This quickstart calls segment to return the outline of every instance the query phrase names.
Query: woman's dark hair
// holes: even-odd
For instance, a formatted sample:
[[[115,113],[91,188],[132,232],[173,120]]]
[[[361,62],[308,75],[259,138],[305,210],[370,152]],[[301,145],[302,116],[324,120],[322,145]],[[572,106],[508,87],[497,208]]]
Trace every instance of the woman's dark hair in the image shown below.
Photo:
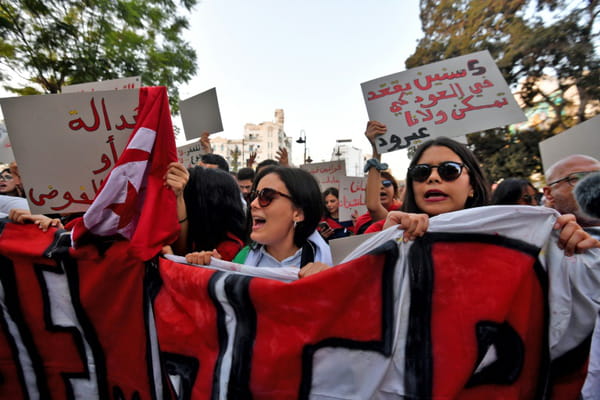
[[[538,191],[528,180],[520,178],[509,178],[502,181],[496,188],[492,196],[491,204],[496,205],[513,205],[518,204],[518,202],[521,198],[527,187],[531,187],[537,194]]]
[[[261,179],[265,176],[272,173],[276,174],[284,183],[292,198],[294,205],[302,210],[304,215],[304,220],[297,223],[294,234],[294,242],[296,246],[301,247],[306,243],[308,237],[315,231],[322,216],[322,211],[324,207],[320,189],[316,179],[308,172],[299,168],[294,168],[279,166],[269,166],[259,171],[253,183],[252,191],[255,191]],[[251,221],[250,213],[251,208],[249,203],[248,212],[248,221]]]
[[[246,242],[245,216],[241,199],[241,195],[238,184],[230,174],[219,169],[196,166],[189,169],[189,180],[184,190],[184,198],[188,216],[189,230],[187,247],[189,251],[213,250],[220,243],[226,239],[227,233],[231,233],[243,241]]]
[[[325,189],[322,194],[324,214],[327,217],[331,217],[331,216],[325,205],[326,199],[327,196],[331,195],[339,199],[339,192],[337,188],[333,187],[328,187],[330,188]]]
[[[467,198],[464,208],[469,208],[488,205],[490,200],[490,193],[488,184],[483,171],[480,166],[478,160],[471,150],[462,144],[446,137],[439,137],[422,144],[418,147],[409,165],[409,169],[418,164],[421,157],[424,152],[431,147],[436,146],[440,146],[447,147],[460,157],[468,172],[470,183],[473,189],[473,196]],[[403,204],[401,208],[402,211],[413,213],[424,213],[417,205],[414,196],[413,181],[409,173],[407,174],[406,181],[406,190]]]

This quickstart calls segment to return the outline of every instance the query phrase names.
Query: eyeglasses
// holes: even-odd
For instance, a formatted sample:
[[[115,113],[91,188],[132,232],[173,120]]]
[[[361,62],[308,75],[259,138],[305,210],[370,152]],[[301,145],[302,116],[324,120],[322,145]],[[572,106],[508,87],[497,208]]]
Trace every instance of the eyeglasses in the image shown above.
[[[278,195],[290,199],[292,202],[293,200],[291,196],[273,189],[269,188],[265,188],[257,192],[256,190],[251,192],[249,198],[250,203],[254,201],[254,199],[258,198],[258,203],[262,208],[269,206],[274,199]]]
[[[464,164],[451,161],[446,161],[437,165],[423,164],[418,164],[408,169],[408,174],[414,181],[421,182],[425,182],[430,176],[434,168],[437,168],[439,177],[448,182],[456,180],[461,175]]]
[[[381,185],[382,185],[386,188],[391,186],[394,183],[390,180],[385,179],[387,180],[381,180]]]
[[[584,171],[580,172],[577,172],[571,173],[564,177],[555,181],[548,183],[548,186],[552,186],[561,182],[566,181],[568,182],[570,186],[574,187],[577,183],[578,181],[582,179],[587,175],[591,173],[597,172],[599,171]]]
[[[13,176],[8,174],[4,175],[0,175],[0,181],[8,181],[13,179]]]

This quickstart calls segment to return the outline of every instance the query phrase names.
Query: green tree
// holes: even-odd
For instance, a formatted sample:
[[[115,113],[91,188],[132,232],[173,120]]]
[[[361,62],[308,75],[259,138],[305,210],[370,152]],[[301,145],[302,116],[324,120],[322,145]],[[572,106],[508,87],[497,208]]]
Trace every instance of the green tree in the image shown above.
[[[542,170],[537,142],[562,131],[595,115],[600,97],[600,60],[596,50],[600,4],[599,0],[584,0],[577,2],[558,0],[437,0],[420,0],[420,8],[424,37],[419,41],[416,51],[406,61],[406,67],[409,68],[481,50],[489,50],[512,89],[520,88],[518,95],[525,107],[534,107],[542,102],[547,103],[553,111],[554,117],[548,125],[533,127],[525,132],[511,132],[507,129],[495,129],[468,136],[472,149],[481,157],[487,173],[494,180],[508,176],[526,176]],[[543,84],[549,76],[557,81],[556,90],[549,91]],[[577,94],[578,104],[566,92]]]
[[[177,84],[188,82],[196,71],[196,54],[189,44],[181,39],[181,33],[188,28],[188,21],[178,11],[190,11],[197,0],[182,0],[178,2],[167,0],[84,0],[80,1],[58,0],[0,0],[0,76],[5,80],[10,72],[26,80],[27,84],[14,86],[6,85],[5,89],[18,94],[59,93],[64,85],[139,75],[144,85],[163,85],[168,87],[172,109],[176,112],[178,96]]]

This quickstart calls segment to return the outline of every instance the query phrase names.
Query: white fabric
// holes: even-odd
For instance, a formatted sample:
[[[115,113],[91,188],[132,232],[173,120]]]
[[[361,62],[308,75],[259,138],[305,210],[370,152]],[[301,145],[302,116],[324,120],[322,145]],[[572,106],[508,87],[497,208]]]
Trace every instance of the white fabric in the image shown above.
[[[546,246],[540,256],[542,263],[548,271],[551,287],[548,299],[551,313],[550,346],[553,359],[579,343],[580,339],[590,333],[597,313],[600,276],[600,249],[595,249],[567,258],[557,246],[558,234],[551,229],[558,215],[554,210],[541,207],[521,206],[491,206],[458,211],[431,218],[429,232],[451,232],[497,234],[527,242],[538,247]],[[394,310],[395,316],[393,353],[392,360],[375,353],[337,348],[323,348],[315,354],[313,365],[313,383],[310,398],[322,400],[341,399],[390,399],[408,395],[403,386],[405,356],[404,352],[410,302],[408,271],[406,260],[412,242],[402,243],[402,231],[393,226],[364,242],[343,261],[345,262],[365,254],[391,239],[398,241],[400,253],[394,276],[395,298]]]
[[[26,198],[17,197],[17,196],[0,195],[0,218],[3,218],[7,217],[11,209],[24,209],[29,210],[29,206]]]
[[[211,258],[211,265],[199,265],[200,266],[206,268],[229,272],[234,272],[246,275],[278,280],[286,282],[294,281],[298,279],[298,274],[299,268],[290,266],[270,268],[269,267],[257,268],[253,266],[235,263],[227,261]],[[179,263],[191,265],[198,265],[187,263],[185,257],[166,253],[165,258]]]
[[[330,247],[316,230],[307,238],[315,247],[315,256],[314,261],[323,263],[331,266],[333,263]],[[262,246],[257,249],[251,249],[249,252],[244,264],[249,266],[268,267],[274,267],[278,266],[270,262],[265,257],[262,251]],[[279,266],[283,267],[292,265],[292,261],[288,258],[280,263]],[[297,257],[299,261],[295,264],[299,264],[300,256],[300,252],[291,257]]]
[[[582,398],[585,400],[596,400],[600,395],[600,312],[597,316],[591,343],[590,355],[588,367],[588,372],[582,390]],[[600,227],[593,227],[584,229],[599,241],[600,239]]]

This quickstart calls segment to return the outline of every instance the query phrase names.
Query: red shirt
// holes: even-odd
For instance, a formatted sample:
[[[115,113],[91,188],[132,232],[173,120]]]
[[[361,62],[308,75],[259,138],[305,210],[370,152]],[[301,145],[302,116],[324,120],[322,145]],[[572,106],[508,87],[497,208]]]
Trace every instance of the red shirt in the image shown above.
[[[372,219],[369,212],[366,212],[366,213],[358,217],[355,224],[355,228],[354,233],[358,234],[361,227],[365,224],[369,223],[373,220]],[[401,203],[398,202],[394,202],[387,211],[393,211],[397,210],[401,207]],[[381,226],[379,230],[380,231],[383,226],[385,219],[383,219],[381,223]],[[368,229],[367,227],[367,231],[361,233],[367,233]]]

